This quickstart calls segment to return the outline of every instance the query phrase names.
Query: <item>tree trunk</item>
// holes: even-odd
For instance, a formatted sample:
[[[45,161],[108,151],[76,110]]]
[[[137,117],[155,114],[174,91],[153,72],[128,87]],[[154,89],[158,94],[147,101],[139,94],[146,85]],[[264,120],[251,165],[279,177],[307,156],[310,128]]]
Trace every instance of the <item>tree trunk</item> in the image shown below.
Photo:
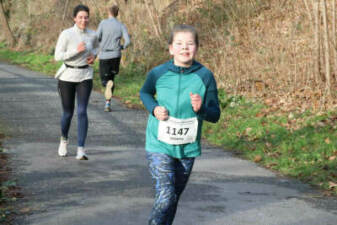
[[[336,31],[336,0],[334,0],[333,3],[333,10],[332,8],[333,12],[332,11],[333,15],[333,22],[332,26],[333,26],[332,32],[333,42],[334,62],[334,73],[336,81],[337,81],[337,47],[336,34],[337,36]]]
[[[159,18],[158,9],[156,9],[155,5],[153,0],[151,0],[152,6],[153,4],[154,12],[155,19],[157,26],[160,36],[162,33],[162,31],[160,22]]]
[[[7,18],[5,14],[3,5],[2,0],[0,0],[0,15],[1,25],[3,29],[5,32],[6,39],[8,40],[11,47],[13,47],[15,44],[15,39],[10,29],[9,24]]]
[[[331,84],[330,77],[331,79],[330,62],[330,54],[329,37],[328,28],[327,15],[327,11],[326,0],[323,0],[322,5],[323,20],[324,30],[324,36],[325,56],[325,69],[326,87],[326,93],[329,97],[331,94]]]
[[[62,22],[64,23],[67,13],[69,5],[69,0],[66,0],[63,14]]]
[[[307,0],[303,0],[305,6],[307,11],[308,16],[310,20],[310,24],[312,27],[313,28],[314,27],[313,23],[314,25],[313,17],[312,19],[312,14],[308,4]]]
[[[161,34],[154,17],[153,12],[150,7],[150,4],[148,0],[144,0],[147,10],[151,19],[152,23],[156,36],[160,39],[161,39],[161,35],[160,37]]]
[[[320,15],[319,10],[320,0],[318,0],[318,1],[314,3],[314,7],[315,23],[315,50],[314,69],[314,78],[316,83],[320,82],[319,81],[320,75]]]

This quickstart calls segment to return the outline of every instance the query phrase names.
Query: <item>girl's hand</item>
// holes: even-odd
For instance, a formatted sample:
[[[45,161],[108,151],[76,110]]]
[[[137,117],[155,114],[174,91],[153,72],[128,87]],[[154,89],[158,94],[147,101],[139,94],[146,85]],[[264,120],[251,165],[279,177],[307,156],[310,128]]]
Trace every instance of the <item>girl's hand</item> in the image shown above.
[[[202,100],[200,95],[191,93],[190,92],[191,104],[194,112],[198,112],[200,109],[202,105]]]
[[[77,45],[77,50],[79,53],[85,51],[86,49],[86,47],[85,42],[80,42],[78,46]]]
[[[158,120],[162,120],[163,121],[168,119],[168,112],[166,108],[162,106],[158,106],[156,107],[155,107],[154,111],[154,115]]]
[[[89,64],[93,64],[93,63],[95,59],[94,55],[90,54],[87,58],[87,63]]]

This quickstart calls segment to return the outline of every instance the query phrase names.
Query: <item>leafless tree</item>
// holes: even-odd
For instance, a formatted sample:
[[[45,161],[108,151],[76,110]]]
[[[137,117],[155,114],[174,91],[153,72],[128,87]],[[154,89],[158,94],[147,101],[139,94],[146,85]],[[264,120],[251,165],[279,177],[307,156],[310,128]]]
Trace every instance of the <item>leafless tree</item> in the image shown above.
[[[68,9],[69,5],[69,0],[66,0],[64,10],[63,17],[62,19],[63,23],[64,23]]]
[[[6,18],[5,11],[3,6],[3,2],[4,1],[0,0],[0,17],[2,29],[4,30],[6,37],[6,38],[9,42],[9,43],[12,47],[14,46],[16,41],[15,40],[14,36],[10,28],[7,17]]]
[[[147,10],[151,19],[156,36],[160,39],[161,39],[161,27],[159,21],[158,15],[156,11],[151,9],[154,7],[153,0],[144,0]]]
[[[324,53],[325,59],[325,70],[326,88],[326,92],[329,97],[331,94],[331,76],[330,57],[330,53],[329,36],[329,32],[327,14],[327,9],[326,0],[323,0],[321,4],[322,11],[324,30],[324,43],[325,49]]]
[[[336,34],[337,36],[336,29],[336,0],[333,0],[332,14],[332,18],[333,24],[332,23],[333,28],[332,30],[333,44],[334,60],[334,73],[336,81],[337,81],[337,45]]]

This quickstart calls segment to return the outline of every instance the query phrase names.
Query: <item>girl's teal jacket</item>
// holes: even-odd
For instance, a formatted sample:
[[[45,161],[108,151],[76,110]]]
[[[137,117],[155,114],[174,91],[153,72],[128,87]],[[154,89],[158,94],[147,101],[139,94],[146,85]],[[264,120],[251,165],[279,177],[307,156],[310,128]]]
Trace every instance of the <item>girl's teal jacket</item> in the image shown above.
[[[169,61],[156,67],[149,72],[146,80],[140,91],[140,97],[147,110],[150,112],[146,132],[146,144],[145,148],[149,152],[165,153],[175,158],[195,157],[201,155],[201,146],[200,142],[202,122],[204,120],[215,123],[219,120],[220,112],[216,82],[211,71],[195,60],[192,65],[187,68],[174,66],[173,59]],[[185,119],[194,117],[198,117],[198,130],[196,142],[180,145],[171,145],[158,140],[158,127],[159,121],[153,114],[155,106],[164,106],[168,111],[170,116],[180,119]],[[194,112],[191,104],[190,93],[199,94],[202,98],[202,108],[196,113]]]

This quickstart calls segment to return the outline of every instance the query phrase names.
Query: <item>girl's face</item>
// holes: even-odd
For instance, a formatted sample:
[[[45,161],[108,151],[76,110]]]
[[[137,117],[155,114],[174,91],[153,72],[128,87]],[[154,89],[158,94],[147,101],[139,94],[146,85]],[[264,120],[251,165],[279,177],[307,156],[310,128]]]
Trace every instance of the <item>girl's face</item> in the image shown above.
[[[191,32],[177,32],[174,36],[173,41],[171,45],[169,45],[169,49],[170,53],[173,57],[174,63],[177,66],[184,67],[188,67],[192,65],[194,59],[197,52],[197,46],[195,42],[195,38]]]
[[[79,29],[83,30],[88,26],[89,22],[89,16],[87,12],[85,11],[79,11],[74,19],[75,23]]]

